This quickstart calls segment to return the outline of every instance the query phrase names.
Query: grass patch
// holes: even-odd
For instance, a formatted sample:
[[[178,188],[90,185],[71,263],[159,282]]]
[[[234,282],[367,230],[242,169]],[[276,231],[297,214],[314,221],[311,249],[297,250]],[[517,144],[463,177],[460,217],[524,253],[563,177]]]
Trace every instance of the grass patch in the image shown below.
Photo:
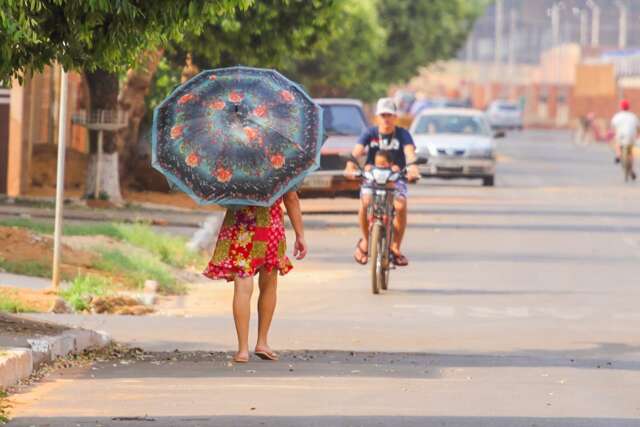
[[[76,311],[86,311],[89,307],[89,297],[101,296],[110,293],[109,289],[112,285],[111,281],[105,278],[93,275],[80,275],[75,277],[68,288],[58,294]]]
[[[8,422],[9,420],[9,410],[10,406],[5,398],[9,397],[5,391],[0,390],[0,424],[4,424]]]
[[[0,226],[11,227],[25,228],[42,234],[49,234],[53,233],[54,229],[53,224],[46,223],[42,222],[37,222],[29,219],[23,218],[12,218],[8,219],[4,219],[0,220]]]
[[[187,241],[184,237],[159,233],[146,224],[129,224],[108,223],[104,224],[69,224],[64,226],[63,234],[69,236],[89,236],[98,235],[107,236],[147,250],[157,257],[163,262],[177,268],[183,268],[193,265],[204,265],[207,260],[202,254],[189,251],[186,245]],[[52,234],[54,230],[53,224],[38,222],[23,218],[14,218],[12,219],[0,220],[0,226],[16,227],[25,228],[43,234]]]
[[[19,300],[12,298],[11,296],[5,295],[0,302],[0,312],[15,313],[13,314],[22,313],[37,312],[37,309],[26,304]]]
[[[35,277],[40,277],[47,278],[51,277],[52,271],[51,265],[46,265],[37,261],[11,261],[0,257],[0,268],[10,273]]]
[[[185,288],[183,284],[178,283],[175,278],[164,264],[153,257],[139,254],[126,254],[119,250],[115,249],[104,249],[100,250],[101,258],[94,264],[94,268],[122,276],[129,285],[139,289],[142,288],[146,280],[154,280],[158,282],[159,290],[166,294],[181,294],[185,292]]]
[[[191,265],[203,264],[204,260],[201,254],[190,251],[187,247],[187,239],[177,236],[173,236],[156,232],[149,226],[145,224],[116,225],[119,231],[121,240],[125,241],[133,245],[147,250],[158,257],[165,263],[178,268],[184,268]]]

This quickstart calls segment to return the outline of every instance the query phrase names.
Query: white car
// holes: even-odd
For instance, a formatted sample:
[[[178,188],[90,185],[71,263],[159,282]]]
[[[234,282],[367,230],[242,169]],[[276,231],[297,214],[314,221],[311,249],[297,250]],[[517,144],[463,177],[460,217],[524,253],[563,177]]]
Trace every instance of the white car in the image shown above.
[[[523,130],[523,113],[521,108],[517,103],[503,100],[499,100],[491,103],[487,110],[487,116],[493,129],[512,129]]]
[[[483,186],[493,186],[494,182],[496,161],[494,137],[503,137],[505,133],[499,132],[494,136],[484,113],[478,110],[468,109],[445,108],[439,109],[426,110],[414,119],[410,131],[415,141],[418,158],[427,158],[429,163],[420,167],[421,173],[424,177],[482,179]]]

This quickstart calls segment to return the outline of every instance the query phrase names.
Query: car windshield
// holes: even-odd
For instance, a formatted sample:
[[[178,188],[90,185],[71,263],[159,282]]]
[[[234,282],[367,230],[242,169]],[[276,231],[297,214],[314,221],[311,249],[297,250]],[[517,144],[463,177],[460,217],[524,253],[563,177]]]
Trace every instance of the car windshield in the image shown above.
[[[363,116],[359,107],[355,105],[323,105],[323,120],[325,125],[325,129],[328,134],[341,135],[351,135],[358,136],[363,132],[366,126]]]
[[[427,115],[421,117],[415,128],[415,134],[457,134],[488,135],[490,134],[488,126],[483,118],[476,116],[452,115]]]
[[[513,104],[500,104],[497,108],[501,111],[517,111],[519,110],[518,106],[517,106]]]

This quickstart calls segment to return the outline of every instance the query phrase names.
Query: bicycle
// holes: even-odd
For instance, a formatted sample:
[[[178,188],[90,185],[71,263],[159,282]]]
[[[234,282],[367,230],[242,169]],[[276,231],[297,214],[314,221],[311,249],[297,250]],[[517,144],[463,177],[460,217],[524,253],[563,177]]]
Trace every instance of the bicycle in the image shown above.
[[[629,145],[625,146],[624,145],[620,147],[620,162],[623,170],[624,178],[625,182],[635,179],[635,175],[633,171],[632,156],[633,145]]]
[[[372,189],[372,200],[368,208],[367,216],[369,221],[369,247],[371,279],[371,286],[373,294],[379,294],[381,290],[388,290],[390,271],[394,266],[391,260],[390,244],[393,239],[393,226],[395,215],[394,201],[395,183],[406,176],[407,167],[413,164],[419,165],[427,163],[427,159],[419,159],[415,162],[410,164],[399,172],[394,172],[390,169],[382,169],[374,167],[370,170],[366,171],[359,167],[356,177],[362,178],[363,183]]]

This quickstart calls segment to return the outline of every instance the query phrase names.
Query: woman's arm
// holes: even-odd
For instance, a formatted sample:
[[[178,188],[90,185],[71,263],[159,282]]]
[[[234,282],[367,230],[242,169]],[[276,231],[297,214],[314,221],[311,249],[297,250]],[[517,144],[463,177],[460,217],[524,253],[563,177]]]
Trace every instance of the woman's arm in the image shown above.
[[[296,239],[294,247],[294,257],[299,260],[303,259],[307,253],[307,245],[304,236],[304,229],[300,204],[297,192],[291,191],[284,195],[284,204],[289,218],[296,235]]]

